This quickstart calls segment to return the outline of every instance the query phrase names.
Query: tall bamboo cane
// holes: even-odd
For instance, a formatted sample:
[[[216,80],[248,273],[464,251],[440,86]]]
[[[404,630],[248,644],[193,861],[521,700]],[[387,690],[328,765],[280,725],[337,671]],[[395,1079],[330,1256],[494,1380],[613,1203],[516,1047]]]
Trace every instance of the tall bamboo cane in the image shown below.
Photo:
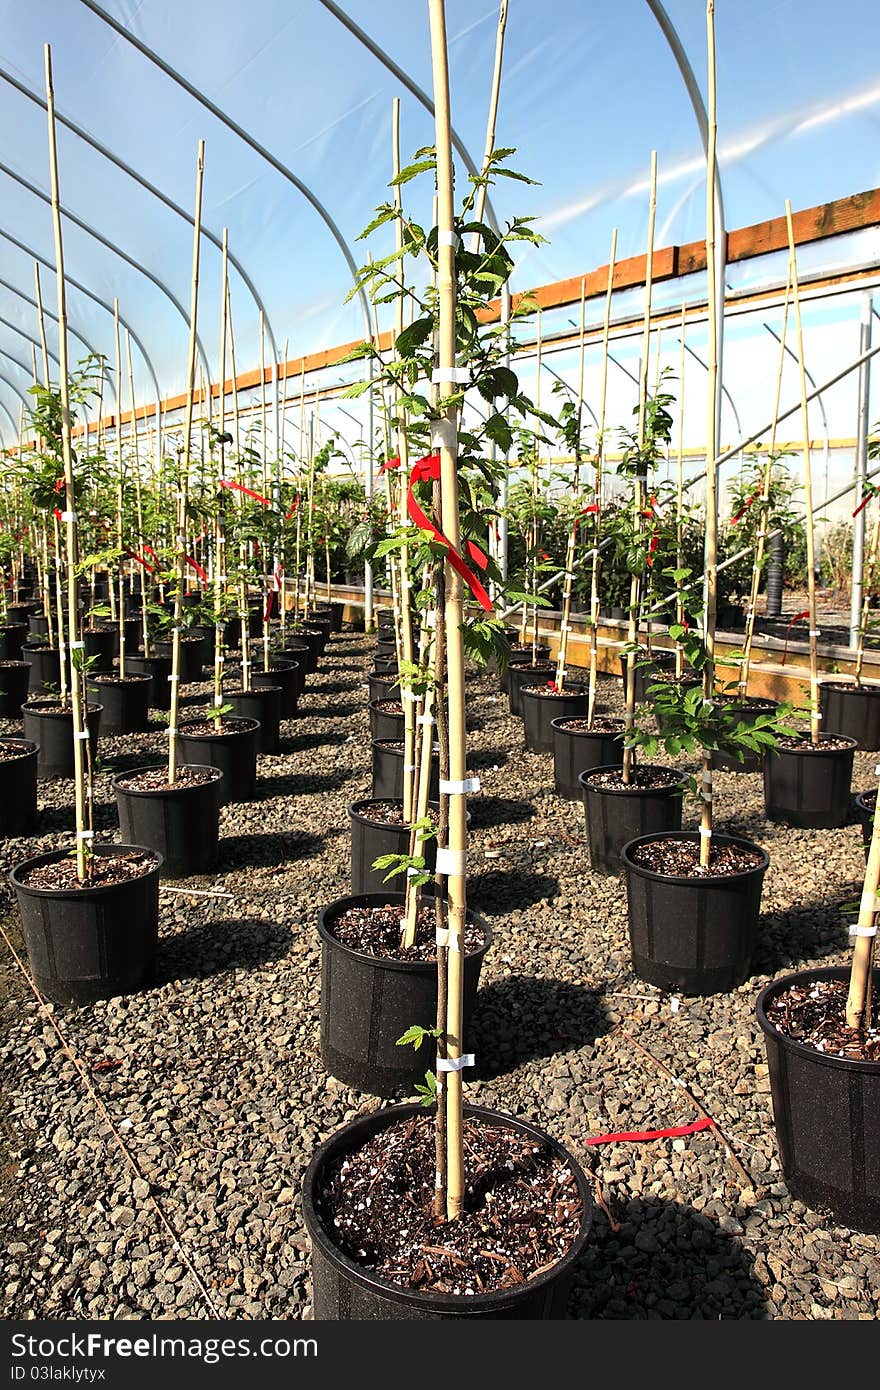
[[[723,314],[723,305],[717,305],[714,273],[716,228],[715,186],[717,122],[714,0],[707,0],[708,134],[706,164],[706,206],[707,316],[708,349],[707,357],[706,514],[704,553],[705,593],[704,639],[707,658],[703,672],[703,702],[712,702],[715,694],[715,639],[717,604],[717,473],[715,457],[715,429],[718,383],[717,340],[716,326],[719,312]],[[705,867],[710,863],[713,816],[713,776],[711,751],[704,748],[702,762],[700,845],[700,864]]]
[[[251,668],[247,576],[247,542],[242,539],[239,546],[239,560],[240,574],[238,586],[242,680],[242,690],[250,691],[250,672]],[[241,469],[241,428],[238,392],[234,329],[230,291],[227,283],[226,305],[231,369],[233,388],[233,427],[237,468]],[[243,510],[243,494],[238,493],[238,509],[240,515]]]
[[[126,329],[126,348],[132,437],[136,506],[139,541],[144,540],[144,524],[142,491],[137,424],[137,413],[134,383],[130,333]],[[141,598],[141,614],[142,634],[145,659],[150,657],[146,571],[143,564],[138,563],[138,568]]]
[[[556,686],[561,692],[564,687],[571,613],[571,601],[579,516],[575,509],[567,539],[562,612],[556,674]],[[574,501],[577,508],[580,491],[581,439],[581,420],[583,411],[585,352],[586,277],[582,277],[581,288],[579,344],[579,366],[577,400],[575,419],[576,429],[572,486]]]
[[[604,437],[607,399],[607,387],[611,308],[618,233],[618,228],[613,228],[608,272],[603,322],[602,353],[600,384],[600,403],[596,458],[595,508],[593,532],[594,542],[592,559],[590,612],[591,618],[587,725],[591,727],[595,716],[596,695],[598,684],[598,630],[600,599],[600,575],[601,561],[600,548],[602,521],[604,459]]]
[[[118,299],[114,298],[115,379],[116,401],[116,440],[119,475],[116,493],[118,546],[120,553],[118,565],[118,598],[119,670],[120,679],[124,680],[126,673],[125,632],[125,598],[124,521],[124,465],[121,428],[122,366]],[[110,585],[112,591],[112,577]]]
[[[821,715],[819,697],[818,641],[815,570],[815,529],[812,496],[812,470],[805,362],[796,251],[794,238],[790,200],[786,199],[786,221],[787,227],[801,397],[801,420],[803,432],[803,465],[804,469],[805,521],[809,622],[810,698],[810,735],[813,746],[819,745]]]
[[[74,749],[76,852],[77,877],[81,883],[87,879],[90,859],[87,853],[87,843],[90,839],[89,790],[86,783],[88,765],[84,745],[88,738],[85,722],[83,679],[76,667],[74,653],[83,650],[79,637],[77,562],[77,538],[68,369],[67,318],[63,244],[52,72],[51,47],[46,43],[44,50],[49,146],[50,180],[56,267],[62,455],[65,486],[65,508],[63,519],[65,526],[67,581],[67,631],[71,657],[70,683]]]
[[[224,605],[227,585],[226,542],[224,519],[224,497],[222,489],[218,489],[218,500],[215,518],[215,560],[214,583],[215,607],[214,700],[215,709],[223,705],[224,646],[225,638]],[[219,414],[219,462],[221,479],[225,477],[226,445],[225,441],[226,413],[226,380],[228,308],[228,228],[222,230],[221,269],[220,361],[219,365],[220,389],[218,406]]]
[[[676,482],[676,568],[681,571],[683,564],[684,461],[685,380],[686,362],[686,305],[681,305],[680,340],[678,434]],[[676,581],[676,622],[679,627],[683,626],[685,618],[681,582]],[[678,681],[683,674],[684,654],[683,645],[680,639],[675,645],[675,674]]]
[[[177,534],[176,538],[177,578],[174,607],[174,623],[172,637],[172,678],[169,743],[168,780],[171,785],[175,784],[177,773],[177,728],[179,708],[179,687],[183,598],[186,574],[186,537],[188,473],[191,456],[191,435],[194,409],[201,218],[205,142],[201,139],[198,144],[192,261],[187,390],[182,456],[179,461],[177,500]]]
[[[640,363],[637,442],[640,456],[638,466],[642,468],[641,451],[644,447],[645,435],[648,361],[649,354],[653,273],[654,232],[656,211],[657,166],[657,152],[651,151],[649,211],[646,262],[646,280],[641,359]],[[631,579],[626,667],[624,727],[627,741],[635,726],[635,667],[641,585],[638,575],[633,574]],[[634,481],[634,504],[636,516],[636,546],[640,543],[644,505],[644,493],[645,475],[638,473]],[[624,744],[622,779],[625,785],[631,784],[635,749]]]
[[[48,520],[43,522],[43,600],[47,623],[48,647],[54,647],[53,597],[50,570],[49,537]],[[41,347],[42,361],[42,381],[48,391],[51,386],[48,351],[39,268],[39,263],[35,260],[34,267],[38,329]],[[60,594],[59,557],[57,547],[52,556],[51,563],[58,585],[59,620],[63,621],[62,602]],[[63,662],[63,653],[59,658]],[[57,520],[55,526],[57,531]]]

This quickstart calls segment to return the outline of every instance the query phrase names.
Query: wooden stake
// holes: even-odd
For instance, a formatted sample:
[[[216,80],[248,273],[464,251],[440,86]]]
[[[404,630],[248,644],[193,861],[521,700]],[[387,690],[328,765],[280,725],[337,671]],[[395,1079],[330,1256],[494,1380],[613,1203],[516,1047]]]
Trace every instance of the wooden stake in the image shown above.
[[[214,586],[215,614],[214,706],[219,709],[223,703],[223,690],[225,634],[224,607],[227,585],[226,532],[224,522],[224,492],[219,487],[214,537],[215,557]],[[225,478],[226,446],[224,439],[226,423],[226,378],[229,282],[228,277],[228,229],[224,227],[222,232],[221,271],[220,357],[219,370],[220,375],[219,416],[219,462],[221,478]]]
[[[604,436],[606,411],[611,307],[618,234],[618,228],[613,228],[608,271],[603,326],[599,421],[597,442],[595,498],[596,508],[593,531],[594,537],[594,551],[592,561],[590,614],[591,618],[589,683],[587,725],[592,726],[595,715],[595,707],[598,682],[598,625],[600,598],[600,575],[601,557],[599,548],[601,539],[604,457]]]
[[[679,403],[678,426],[676,514],[676,568],[680,570],[683,566],[683,538],[684,480],[683,476],[684,444],[686,345],[686,307],[684,302],[681,307],[679,377]],[[683,674],[684,653],[683,645],[680,640],[675,643],[675,674],[678,681]],[[685,617],[683,603],[681,582],[677,580],[676,587],[679,592],[676,601],[676,624],[683,627]]]
[[[508,0],[500,0],[493,73],[489,103],[484,151],[481,173],[485,175],[495,144],[495,135],[502,71],[504,44],[508,6]],[[478,189],[475,202],[474,221],[483,222],[487,192],[487,183],[482,183]],[[479,247],[480,233],[476,231],[473,238],[472,252],[476,253]]]
[[[786,199],[786,219],[788,234],[792,293],[794,310],[801,399],[801,420],[803,432],[803,450],[806,554],[808,588],[810,683],[810,731],[812,745],[817,746],[820,740],[820,718],[818,652],[815,569],[815,529],[812,496],[812,471],[806,375],[796,251],[794,238],[790,200]]]
[[[201,139],[198,143],[191,284],[189,349],[186,404],[182,455],[179,459],[177,502],[177,534],[176,538],[177,580],[174,607],[174,623],[172,637],[172,679],[169,739],[168,780],[171,785],[175,784],[177,772],[177,727],[179,711],[179,693],[181,657],[181,634],[183,599],[186,576],[186,537],[188,472],[191,458],[191,444],[195,391],[197,321],[202,199],[205,142]]]
[[[116,404],[116,447],[119,476],[116,490],[118,547],[121,553],[118,565],[118,590],[119,676],[124,680],[126,673],[125,633],[125,591],[124,528],[124,466],[121,431],[122,393],[122,369],[118,298],[114,298],[115,378]],[[112,593],[112,574],[109,580]]]
[[[706,181],[707,322],[708,345],[707,362],[706,512],[704,554],[705,592],[704,640],[707,658],[703,671],[703,699],[711,703],[715,696],[715,639],[717,608],[717,472],[715,454],[715,428],[718,388],[717,331],[718,314],[723,312],[723,305],[718,306],[714,271],[716,231],[715,187],[717,122],[714,0],[707,0],[708,111],[708,135]],[[710,863],[713,816],[713,776],[711,751],[704,749],[702,760],[700,843],[700,865],[706,868]]]
[[[576,510],[572,520],[567,543],[563,592],[562,614],[556,673],[556,686],[561,692],[564,688],[571,609],[571,599],[579,518]],[[583,410],[585,355],[585,324],[586,278],[582,277],[581,287],[579,350],[579,370],[576,415],[576,434],[572,488],[576,509],[580,499],[581,423]]]
[[[142,546],[144,539],[144,522],[137,425],[137,418],[130,333],[126,329],[126,347],[130,408],[132,423],[132,439],[134,454],[134,470],[136,497],[136,506],[139,542]],[[141,613],[142,633],[145,659],[150,655],[146,570],[142,564],[138,564],[141,599]]]
[[[90,825],[89,801],[91,788],[87,783],[87,759],[84,745],[87,739],[84,678],[73,653],[80,652],[77,568],[77,536],[69,390],[66,295],[51,53],[51,45],[45,44],[44,50],[49,146],[51,196],[56,263],[57,305],[59,351],[59,386],[62,452],[65,487],[65,510],[63,518],[65,526],[67,583],[67,631],[71,657],[70,683],[74,748],[76,852],[77,877],[82,884],[89,876],[90,857],[87,853]]]

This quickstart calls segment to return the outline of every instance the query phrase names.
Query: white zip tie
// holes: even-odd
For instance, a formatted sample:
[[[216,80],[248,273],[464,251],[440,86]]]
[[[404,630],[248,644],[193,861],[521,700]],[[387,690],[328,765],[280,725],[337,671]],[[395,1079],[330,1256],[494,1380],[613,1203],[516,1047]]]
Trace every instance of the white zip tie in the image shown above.
[[[416,765],[412,763],[403,763],[403,772],[412,772],[416,771]]]
[[[701,825],[699,828],[699,833],[702,839],[711,839],[713,833],[711,829],[708,828]]]
[[[471,776],[459,781],[443,779],[439,779],[439,790],[441,794],[458,795],[479,792],[481,787],[479,776]]]
[[[867,938],[874,938],[877,934],[877,924],[869,927],[851,926],[849,930],[850,937]]]
[[[169,726],[166,732],[169,736],[178,734],[178,729],[175,727]]]
[[[454,230],[444,229],[438,230],[437,239],[437,246],[449,246],[456,250],[460,243],[458,235]]]
[[[435,928],[435,944],[439,947],[448,948],[450,935],[448,928]]]
[[[464,875],[466,871],[466,852],[462,850],[458,851],[443,847],[439,847],[436,852],[436,873],[446,876]]]
[[[85,642],[83,640],[71,642],[69,645],[69,650],[84,650],[85,646]]]
[[[822,634],[820,629],[809,629],[809,636],[814,637],[818,637]]]
[[[90,735],[88,730],[82,730],[84,731],[74,732],[74,739],[83,741],[88,739]]]
[[[447,418],[431,421],[430,438],[431,446],[452,448],[457,439],[457,433],[454,423]]]
[[[702,780],[704,784],[712,785],[713,781],[713,771],[706,769],[702,770]]]
[[[438,1073],[446,1073],[459,1072],[465,1069],[474,1067],[475,1063],[475,1059],[474,1054],[465,1054],[457,1058],[442,1058],[438,1057],[436,1060],[436,1068]]]
[[[434,716],[427,714],[420,714],[416,716],[416,721],[417,725],[435,725],[436,723]]]
[[[433,370],[431,378],[432,384],[468,384],[470,380],[470,373],[468,367],[458,367],[444,368],[440,367]]]
[[[174,683],[178,683],[180,679],[179,674],[172,673],[167,676],[168,682]]]
[[[76,522],[76,512],[65,510],[61,512],[61,520],[64,522]]]
[[[574,630],[573,626],[569,623],[561,623],[559,630],[562,633],[570,633]]]
[[[94,838],[94,830],[89,829],[85,830],[76,830],[75,835],[76,839],[81,840],[90,840]]]
[[[870,890],[864,890],[861,896],[860,903],[860,912],[868,911],[874,913],[880,911],[880,896]]]

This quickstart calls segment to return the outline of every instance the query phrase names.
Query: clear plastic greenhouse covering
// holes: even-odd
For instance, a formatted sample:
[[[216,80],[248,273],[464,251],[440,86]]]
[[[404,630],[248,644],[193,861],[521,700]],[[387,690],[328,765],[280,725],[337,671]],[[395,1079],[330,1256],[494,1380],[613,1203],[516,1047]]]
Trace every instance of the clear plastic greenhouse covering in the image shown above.
[[[367,249],[357,236],[387,192],[392,98],[400,97],[403,157],[433,142],[433,118],[416,92],[431,92],[427,7],[419,0],[253,0],[245,6],[222,0],[0,0],[0,189],[0,438],[8,442],[30,381],[31,343],[36,336],[33,260],[42,261],[45,305],[54,310],[42,44],[52,44],[73,358],[93,349],[113,357],[113,298],[134,337],[136,387],[141,403],[180,392],[185,379],[192,195],[197,140],[206,139],[200,332],[204,373],[217,376],[221,231],[228,227],[238,370],[259,365],[259,303],[279,356],[298,356],[364,337],[363,305],[346,297]],[[532,214],[547,243],[522,255],[513,282],[517,291],[584,273],[607,262],[613,227],[619,229],[618,257],[645,253],[650,152],[658,153],[657,247],[699,240],[705,233],[705,165],[698,119],[661,19],[675,32],[705,96],[705,7],[701,0],[545,0],[510,0],[496,144],[516,148],[514,164],[538,185],[501,180],[490,193],[496,219]],[[870,0],[717,0],[718,154],[726,227],[731,230],[802,209],[880,185],[880,6]],[[723,441],[734,441],[769,419],[781,311],[774,305],[730,318],[724,364]],[[477,165],[482,155],[498,11],[496,3],[448,0],[453,121],[461,150]],[[857,356],[864,291],[805,301],[806,358],[817,382]],[[880,235],[872,228],[805,248],[803,275],[880,265]],[[851,436],[856,426],[855,376],[829,392],[813,421],[816,438]],[[614,347],[608,418],[629,423],[639,342],[635,335]],[[732,292],[785,283],[785,256],[729,266],[727,284]],[[706,328],[697,320],[690,333],[685,395],[702,403]],[[705,299],[705,274],[657,286],[657,309]],[[365,427],[365,406],[322,407],[321,424],[355,440]],[[408,209],[420,220],[430,220],[430,190],[423,179],[405,189]],[[272,163],[169,74],[172,69],[273,157]],[[570,329],[574,306],[544,315],[547,338]],[[643,291],[616,296],[614,319],[637,316]],[[680,350],[674,328],[660,338],[662,363],[677,366]],[[548,369],[571,376],[575,352],[548,354]],[[54,322],[49,321],[49,351],[57,354]],[[694,410],[696,445],[704,415]],[[109,383],[104,408],[115,409]]]

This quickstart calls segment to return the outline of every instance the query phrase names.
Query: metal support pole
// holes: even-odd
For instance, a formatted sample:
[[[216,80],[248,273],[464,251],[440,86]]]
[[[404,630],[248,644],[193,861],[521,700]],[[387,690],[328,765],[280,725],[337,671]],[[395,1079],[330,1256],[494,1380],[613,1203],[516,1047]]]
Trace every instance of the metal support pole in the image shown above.
[[[857,512],[854,520],[850,626],[850,647],[857,646],[863,602],[865,537],[865,511],[860,505],[863,499],[867,467],[867,445],[869,429],[870,361],[866,360],[860,365],[858,380],[858,419],[856,435],[855,472],[855,501]],[[863,296],[860,329],[860,346],[859,355],[863,357],[871,349],[872,317],[872,295],[868,293]]]

